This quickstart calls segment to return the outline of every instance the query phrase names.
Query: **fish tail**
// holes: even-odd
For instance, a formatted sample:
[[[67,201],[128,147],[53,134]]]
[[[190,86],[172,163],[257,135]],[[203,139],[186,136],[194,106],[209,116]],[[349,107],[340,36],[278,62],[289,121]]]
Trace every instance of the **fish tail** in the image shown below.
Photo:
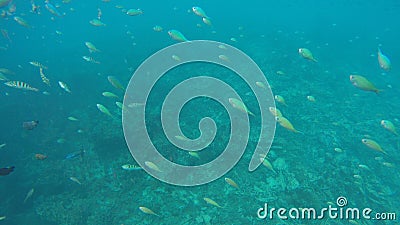
[[[314,58],[311,60],[316,63],[319,63],[317,62],[319,61]]]

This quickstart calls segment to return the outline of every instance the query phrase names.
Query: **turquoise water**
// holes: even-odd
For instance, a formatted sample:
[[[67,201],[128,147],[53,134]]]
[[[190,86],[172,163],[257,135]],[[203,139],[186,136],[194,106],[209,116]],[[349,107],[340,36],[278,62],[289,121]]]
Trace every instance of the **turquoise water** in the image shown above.
[[[40,13],[31,12],[30,1],[15,0],[0,10],[9,11],[14,4],[17,8],[0,19],[0,28],[9,35],[0,37],[0,68],[6,68],[13,73],[3,72],[2,82],[21,81],[40,90],[36,92],[4,86],[0,87],[0,111],[1,119],[0,146],[0,167],[15,166],[15,171],[8,175],[0,177],[0,216],[2,224],[267,224],[397,224],[399,220],[336,219],[328,218],[309,220],[279,219],[275,213],[273,219],[259,219],[256,211],[266,203],[271,207],[298,208],[314,207],[319,210],[330,205],[335,206],[339,195],[348,199],[347,207],[371,208],[374,213],[400,213],[399,195],[400,137],[381,127],[381,120],[389,120],[400,131],[400,79],[398,67],[400,55],[398,16],[400,5],[397,1],[254,1],[250,2],[234,1],[116,1],[50,1],[63,16],[59,17],[51,14],[42,1],[35,1]],[[125,142],[121,119],[122,112],[114,102],[123,101],[124,91],[112,86],[106,77],[114,76],[126,87],[133,73],[146,58],[163,48],[176,43],[166,32],[171,29],[179,30],[190,40],[212,40],[226,43],[243,51],[255,61],[264,73],[275,95],[284,96],[287,106],[276,102],[276,106],[300,133],[294,133],[277,124],[273,145],[267,157],[274,170],[261,165],[255,172],[248,172],[248,164],[256,146],[260,129],[260,110],[251,89],[234,73],[221,66],[205,63],[186,64],[170,71],[157,83],[146,105],[149,135],[164,157],[182,165],[199,165],[210,161],[221,154],[229,140],[230,127],[228,114],[221,105],[209,98],[196,98],[183,108],[180,117],[182,131],[189,138],[199,138],[198,121],[207,116],[215,119],[218,130],[215,140],[196,157],[191,156],[171,144],[164,135],[161,127],[160,112],[163,98],[173,86],[190,77],[205,75],[221,79],[235,88],[255,117],[250,116],[251,134],[245,154],[236,166],[224,176],[210,183],[194,187],[180,187],[163,183],[142,171],[127,171],[120,167],[125,164],[136,164]],[[357,89],[349,81],[350,74],[360,74],[372,82],[381,92],[377,94]],[[386,72],[378,66],[377,47],[391,59],[392,69]],[[207,25],[190,10],[194,6],[200,6],[212,20],[213,26]],[[300,57],[298,48],[309,48],[319,62],[315,63]],[[38,67],[29,64],[33,60],[49,67],[42,71],[50,81],[50,87],[42,82]],[[374,140],[384,149],[384,153],[369,148],[361,142],[365,138]],[[24,130],[21,123],[38,119],[39,125],[33,130]],[[95,27],[88,22],[98,17],[98,8],[102,11],[101,20],[107,26]],[[66,160],[65,155],[85,149],[84,156]],[[143,15],[129,16],[122,10],[143,9]],[[111,112],[112,118],[99,111],[95,104],[102,104]],[[85,44],[91,41],[101,52],[90,53]],[[14,20],[15,15],[29,22],[30,28],[22,26]],[[57,82],[63,80],[69,87],[72,93],[65,92]],[[105,90],[116,94],[119,98],[108,98],[101,95]],[[139,210],[143,205],[159,215],[146,214]],[[227,176],[238,184],[239,190],[224,181]],[[203,198],[210,198],[224,208],[219,208],[206,202]],[[81,56],[90,56],[101,63],[86,62]],[[34,157],[39,153],[48,156],[43,161]],[[158,24],[164,30],[158,33],[152,29]],[[315,102],[308,101],[306,96],[315,96]],[[24,203],[27,193],[33,189],[33,193]],[[67,117],[74,117],[78,121],[71,121]]]

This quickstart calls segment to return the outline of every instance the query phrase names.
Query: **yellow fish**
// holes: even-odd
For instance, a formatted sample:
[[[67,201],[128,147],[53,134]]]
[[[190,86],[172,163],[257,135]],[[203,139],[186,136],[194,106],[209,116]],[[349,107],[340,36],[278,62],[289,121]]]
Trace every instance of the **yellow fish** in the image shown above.
[[[152,162],[148,161],[146,161],[145,164],[146,166],[153,170],[157,171],[158,172],[162,172],[157,165]]]
[[[265,89],[266,89],[266,87],[264,83],[257,81],[255,84],[259,87]]]
[[[207,203],[215,206],[220,208],[224,208],[221,206],[213,200],[209,198],[203,198]]]
[[[130,9],[125,13],[130,16],[135,16],[143,14],[143,11],[140,9]]]
[[[188,153],[189,155],[194,157],[198,159],[200,159],[200,157],[198,153],[197,152],[189,151]]]
[[[381,126],[389,131],[394,134],[398,136],[400,135],[398,134],[394,125],[391,121],[386,120],[382,120],[381,122]]]
[[[354,86],[362,90],[367,91],[371,91],[376,93],[377,94],[381,91],[375,87],[373,83],[368,80],[364,77],[359,75],[350,75],[350,81],[353,85]]]
[[[123,103],[117,101],[117,102],[114,103],[117,105],[118,109],[119,108],[122,110],[124,110],[124,106]]]
[[[27,21],[20,17],[16,16],[15,15],[14,19],[17,23],[27,28],[30,28],[31,27]]]
[[[107,77],[108,81],[112,84],[111,85],[118,89],[123,90],[124,90],[124,88],[117,78],[113,76],[109,76]]]
[[[235,108],[241,111],[251,115],[254,116],[254,114],[248,110],[244,103],[241,101],[235,98],[229,98],[228,100],[231,105]]]
[[[121,166],[122,168],[122,169],[130,171],[134,171],[141,170],[143,169],[139,166],[130,164],[125,164]]]
[[[90,53],[96,52],[100,52],[100,50],[96,48],[96,47],[93,43],[89,42],[85,42],[86,47],[88,48]]]
[[[269,110],[273,116],[278,117],[282,117],[283,115],[279,109],[273,107],[269,107]]]
[[[112,117],[112,115],[109,111],[105,106],[101,104],[98,104],[96,105],[99,110],[100,111],[105,114],[111,117]]]
[[[150,209],[146,207],[142,206],[138,208],[143,212],[143,213],[152,215],[159,216],[159,215],[154,212]]]
[[[153,30],[157,32],[162,32],[163,30],[163,28],[161,26],[157,25],[153,27]]]
[[[371,170],[368,166],[363,164],[359,164],[359,168],[361,168],[367,170]]]
[[[374,150],[381,152],[385,154],[387,154],[381,147],[377,142],[371,139],[362,139],[362,143],[368,147]]]
[[[278,117],[276,117],[277,122],[283,127],[291,131],[298,133],[303,133],[295,129],[291,122],[289,120],[282,116]]]
[[[223,49],[227,49],[226,46],[221,44],[222,45],[218,45],[218,48]]]
[[[391,63],[388,57],[383,54],[380,49],[379,47],[378,50],[378,60],[380,67],[386,71],[389,71],[391,68]]]
[[[181,58],[180,57],[176,55],[172,55],[172,59],[174,59],[174,60],[179,62],[180,60],[181,62]]]
[[[230,60],[228,56],[224,55],[219,55],[218,58],[224,61],[229,62],[230,62]]]
[[[276,101],[286,106],[287,106],[287,105],[284,98],[283,97],[279,95],[275,95],[274,97]]]
[[[382,165],[383,165],[390,168],[394,168],[396,166],[392,163],[388,162],[383,162]]]
[[[313,56],[313,55],[309,49],[303,48],[299,48],[298,51],[301,56],[306,59],[310,60],[314,62],[318,62]]]
[[[224,178],[227,183],[233,187],[237,188],[238,190],[239,188],[239,187],[236,182],[229,178]]]
[[[192,6],[192,11],[198,16],[202,17],[203,18],[208,18],[208,17],[203,9],[199,7],[195,6],[193,8]]]
[[[75,177],[70,177],[69,179],[74,182],[80,185],[83,184]]]
[[[78,121],[78,119],[72,116],[69,116],[67,119],[71,121]]]
[[[212,22],[210,18],[206,17],[205,17],[203,18],[202,19],[203,23],[204,23],[209,26],[212,26]]]
[[[119,97],[115,94],[111,92],[104,92],[102,94],[104,97],[117,98]]]
[[[189,40],[179,31],[177,30],[169,30],[168,33],[170,37],[174,40],[181,42],[185,42]]]
[[[94,63],[99,64],[100,64],[100,62],[89,56],[82,56],[82,57],[85,61]]]
[[[343,151],[343,149],[336,147],[334,149],[335,152],[342,153]]]
[[[91,24],[91,25],[99,27],[100,26],[106,26],[106,24],[101,21],[97,19],[93,19],[88,22]]]
[[[272,164],[264,157],[265,158],[260,158],[260,162],[261,161],[263,165],[276,174],[278,173],[273,169],[273,168]]]
[[[309,95],[308,97],[307,95],[307,99],[311,102],[315,102],[316,100],[314,96]]]

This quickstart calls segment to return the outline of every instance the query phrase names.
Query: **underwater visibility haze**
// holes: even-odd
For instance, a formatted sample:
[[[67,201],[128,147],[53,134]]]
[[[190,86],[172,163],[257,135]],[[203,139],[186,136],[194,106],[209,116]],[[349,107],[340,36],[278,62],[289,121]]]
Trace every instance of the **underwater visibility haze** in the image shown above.
[[[228,1],[194,0],[190,1],[66,0],[0,0],[0,119],[0,224],[16,225],[27,224],[55,225],[106,224],[291,224],[399,224],[400,194],[400,31],[398,23],[400,15],[400,2],[393,0],[318,1],[314,0],[272,1]],[[206,184],[188,187],[164,183],[147,172],[166,173],[156,161],[136,162],[125,140],[122,120],[124,112],[145,109],[147,136],[164,158],[177,164],[193,167],[209,163],[223,154],[233,131],[232,120],[241,119],[229,114],[230,109],[247,117],[250,129],[244,154],[235,166],[220,178]],[[222,65],[206,62],[185,63],[169,70],[154,84],[146,102],[130,102],[126,92],[133,74],[148,57],[168,46],[196,40],[218,41],[221,53],[229,44],[245,53],[258,65],[268,82],[259,81],[249,84],[235,72]],[[199,123],[206,117],[213,119],[216,129],[213,140],[200,151],[185,151],[173,144],[165,133],[162,118],[164,100],[174,87],[189,79],[205,75],[223,81],[234,89],[241,99],[230,97],[223,100],[226,104],[206,96],[198,96],[185,103],[179,114],[179,127],[183,133],[171,137],[180,143],[202,138]],[[255,171],[249,171],[249,163],[257,146],[263,128],[261,114],[264,110],[277,126],[269,153],[258,155],[261,164]],[[318,214],[324,208],[334,207],[344,210],[348,208],[371,209],[369,217],[334,218],[326,213],[320,218],[301,218],[303,208],[314,208]],[[253,87],[263,91],[271,90],[275,103],[262,109],[253,91]],[[178,52],[167,57],[164,62],[182,62],[186,59]],[[209,55],[226,64],[233,63],[230,54]],[[271,208],[285,208],[287,219],[280,217]],[[205,87],[193,85],[192,90],[197,91]],[[204,171],[211,177],[214,171]],[[195,54],[198,49],[188,51]]]

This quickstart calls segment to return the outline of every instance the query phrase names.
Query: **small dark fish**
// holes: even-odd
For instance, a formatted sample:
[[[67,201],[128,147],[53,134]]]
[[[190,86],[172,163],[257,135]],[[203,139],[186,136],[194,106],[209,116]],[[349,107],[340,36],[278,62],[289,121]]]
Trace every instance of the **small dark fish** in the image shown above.
[[[3,29],[1,29],[1,32],[4,38],[8,40],[10,42],[12,42],[10,38],[7,30]]]
[[[22,125],[24,129],[29,130],[33,130],[39,123],[39,121],[35,120],[37,121],[31,121],[25,122],[24,121]]]
[[[14,168],[14,166],[12,166],[8,167],[0,168],[0,176],[5,176],[9,174],[14,171],[15,166]]]
[[[81,151],[75,152],[70,153],[66,155],[65,159],[71,159],[76,158],[78,157],[83,158],[85,152],[86,151],[82,149]]]

